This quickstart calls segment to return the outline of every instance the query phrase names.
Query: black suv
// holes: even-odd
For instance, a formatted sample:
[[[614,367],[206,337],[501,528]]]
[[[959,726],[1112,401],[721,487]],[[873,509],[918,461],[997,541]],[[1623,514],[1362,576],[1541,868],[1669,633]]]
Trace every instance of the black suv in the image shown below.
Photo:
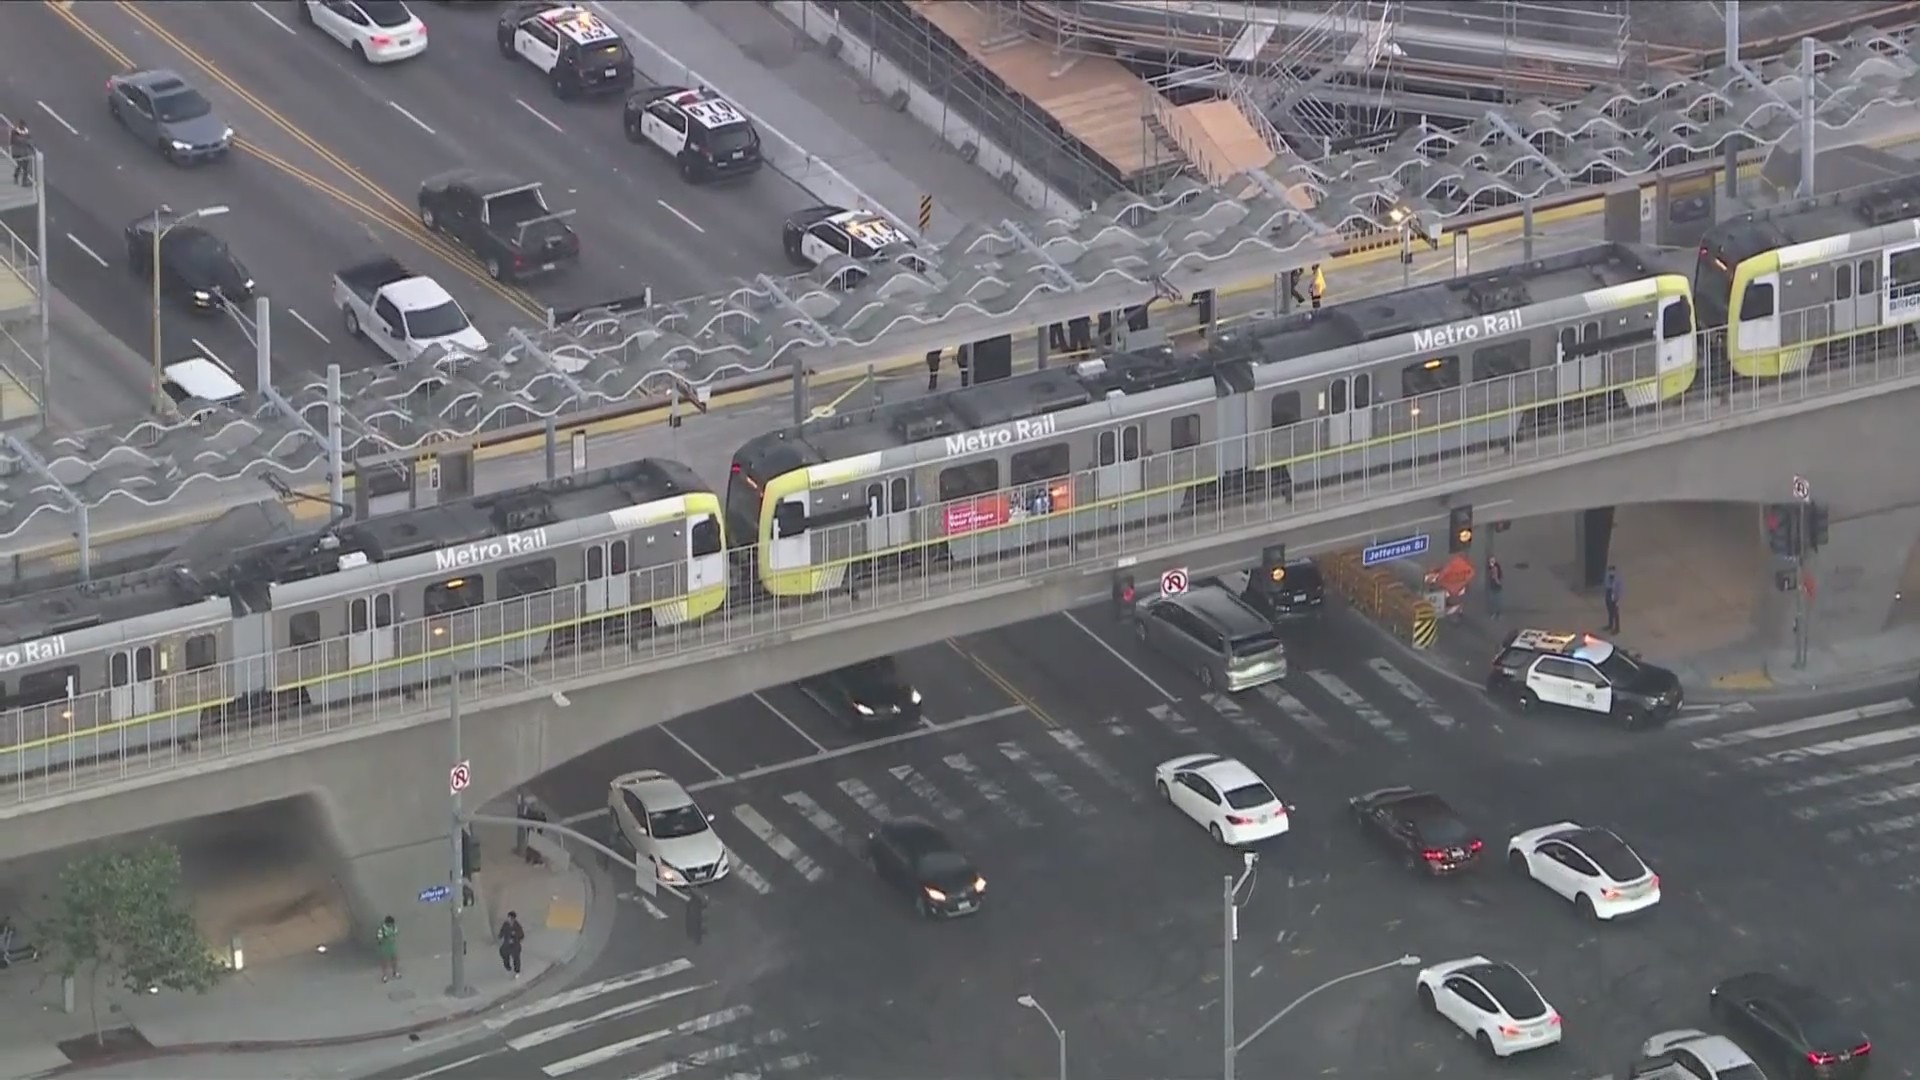
[[[426,180],[417,194],[421,222],[430,231],[442,233],[476,255],[492,278],[506,283],[549,271],[579,259],[581,239],[565,221],[574,211],[553,212],[547,205],[539,183],[471,170],[455,170]]]
[[[241,304],[253,299],[256,284],[246,268],[223,241],[195,224],[172,224],[164,211],[157,217],[161,233],[159,245],[159,281],[162,294],[196,311],[218,311],[228,304]],[[154,272],[154,241],[155,215],[149,214],[136,219],[126,226],[125,235],[129,271],[151,283]]]
[[[918,723],[921,717],[921,694],[903,678],[893,657],[881,657],[800,680],[797,687],[838,721],[855,729]]]
[[[1349,808],[1356,822],[1367,835],[1400,856],[1408,868],[1434,876],[1445,876],[1477,864],[1485,843],[1441,797],[1402,786],[1381,789],[1349,799]]]
[[[1258,568],[1248,573],[1248,580],[1240,598],[1274,624],[1313,617],[1322,610],[1325,597],[1324,580],[1316,564],[1309,559],[1298,559],[1264,572]]]

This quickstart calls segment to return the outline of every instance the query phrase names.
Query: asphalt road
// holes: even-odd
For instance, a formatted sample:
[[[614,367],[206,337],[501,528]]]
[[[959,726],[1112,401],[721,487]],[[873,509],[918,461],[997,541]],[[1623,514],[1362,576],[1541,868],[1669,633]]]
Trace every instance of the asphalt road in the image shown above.
[[[1240,864],[1151,794],[1151,765],[1194,748],[1229,753],[1256,767],[1297,810],[1293,835],[1269,847],[1240,915],[1236,1019],[1242,1075],[1480,1075],[1485,1066],[1454,1028],[1416,1008],[1412,970],[1392,969],[1331,988],[1254,1038],[1262,1024],[1324,981],[1410,953],[1431,963],[1481,953],[1521,965],[1568,1019],[1563,1047],[1506,1062],[1501,1073],[1530,1080],[1582,1080],[1621,1071],[1640,1040],[1661,1029],[1707,1025],[1704,994],[1715,977],[1780,965],[1847,998],[1893,1062],[1916,1050],[1900,1025],[1912,1002],[1898,951],[1886,949],[1920,850],[1920,817],[1863,788],[1900,782],[1834,759],[1877,740],[1920,739],[1920,715],[1802,718],[1859,702],[1692,709],[1668,731],[1632,736],[1553,718],[1523,722],[1341,615],[1290,634],[1294,670],[1281,693],[1211,701],[1189,677],[1139,649],[1098,607],[904,655],[900,661],[928,700],[929,726],[862,748],[786,688],[680,719],[558,768],[533,785],[560,813],[596,830],[608,778],[635,767],[662,767],[693,787],[745,871],[712,889],[706,942],[688,943],[674,901],[635,896],[613,947],[569,994],[500,1021],[492,1040],[411,1063],[394,1078],[443,1067],[458,1080],[488,1076],[926,1076],[1046,1074],[1056,1048],[1044,1023],[1014,1000],[1033,993],[1070,1034],[1073,1072],[1119,1078],[1213,1074],[1220,1066],[1220,879]],[[1347,796],[1400,781],[1440,791],[1500,850],[1517,830],[1568,819],[1616,828],[1663,874],[1665,900],[1649,918],[1590,928],[1551,894],[1492,865],[1459,881],[1418,881],[1357,837],[1343,815]],[[985,916],[948,925],[922,925],[877,886],[849,846],[880,816],[913,814],[943,821],[992,880]],[[1769,759],[1764,778],[1745,760],[1802,743],[1816,749]],[[1790,796],[1850,809],[1796,814]],[[1895,732],[1841,745],[1861,729]]]

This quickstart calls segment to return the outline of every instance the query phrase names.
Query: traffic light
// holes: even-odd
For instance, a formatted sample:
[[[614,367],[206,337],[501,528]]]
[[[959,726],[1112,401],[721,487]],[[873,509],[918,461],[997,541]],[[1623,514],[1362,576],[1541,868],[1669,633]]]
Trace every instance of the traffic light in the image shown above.
[[[1801,507],[1797,504],[1770,504],[1765,508],[1764,519],[1770,551],[1776,556],[1789,558],[1799,556],[1803,549],[1800,527]]]
[[[1462,553],[1470,550],[1474,536],[1473,519],[1473,509],[1471,505],[1452,507],[1449,518],[1449,552],[1454,553]]]
[[[1112,600],[1116,615],[1122,618],[1128,617],[1132,614],[1137,595],[1134,576],[1130,573],[1115,573],[1112,584]]]
[[[1808,503],[1806,507],[1807,521],[1807,548],[1816,550],[1826,545],[1829,538],[1829,509],[1824,503]]]
[[[479,847],[470,827],[461,829],[462,877],[472,879],[480,870]]]
[[[1270,586],[1277,586],[1284,582],[1286,575],[1286,549],[1284,544],[1273,544],[1263,548],[1260,572],[1259,576],[1263,584]]]

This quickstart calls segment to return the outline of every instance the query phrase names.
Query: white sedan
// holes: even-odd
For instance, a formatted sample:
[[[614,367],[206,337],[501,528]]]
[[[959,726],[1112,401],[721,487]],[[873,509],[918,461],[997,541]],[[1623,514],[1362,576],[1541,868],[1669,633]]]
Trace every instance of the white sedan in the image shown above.
[[[1662,1033],[1649,1038],[1642,1047],[1642,1057],[1647,1058],[1667,1056],[1690,1076],[1703,1080],[1766,1080],[1765,1075],[1746,1052],[1726,1037],[1708,1034],[1694,1029],[1680,1029]]]
[[[1290,810],[1248,766],[1234,759],[1211,754],[1193,754],[1165,761],[1155,768],[1155,784],[1160,796],[1205,828],[1217,843],[1242,846],[1282,835],[1290,830]]]
[[[1417,992],[1422,1005],[1437,1012],[1470,1036],[1483,1051],[1499,1059],[1561,1042],[1562,1018],[1524,974],[1511,965],[1476,956],[1427,967],[1417,974]]]
[[[417,56],[427,49],[428,37],[426,25],[400,0],[302,0],[300,7],[302,21],[317,28],[357,55],[364,62],[375,64],[391,63]]]
[[[1573,903],[1584,917],[1609,920],[1653,907],[1660,902],[1660,880],[1630,847],[1609,830],[1562,822],[1520,832],[1508,844],[1508,865]]]
[[[705,884],[726,877],[731,868],[727,851],[705,814],[682,785],[658,770],[641,770],[616,777],[609,785],[608,804],[613,821],[640,865],[654,863],[658,882],[674,886]]]

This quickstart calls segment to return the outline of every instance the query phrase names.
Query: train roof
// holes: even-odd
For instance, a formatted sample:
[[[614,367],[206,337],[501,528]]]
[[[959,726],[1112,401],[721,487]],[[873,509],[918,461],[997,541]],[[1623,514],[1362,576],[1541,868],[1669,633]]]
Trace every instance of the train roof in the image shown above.
[[[181,565],[169,564],[0,599],[0,642],[11,645],[53,637],[190,606],[208,598],[208,594]]]
[[[1014,423],[1106,400],[1116,392],[1134,394],[1211,376],[1216,363],[1207,357],[1185,356],[1165,348],[1111,354],[1099,360],[1034,371],[950,391],[849,412],[762,434],[747,442],[735,455],[734,464],[756,478],[766,478],[804,465],[849,458]]]
[[[1869,148],[1845,148],[1855,153],[1822,152],[1816,161],[1816,197],[1747,212],[1723,221],[1710,230],[1702,244],[1730,267],[1761,253],[1796,244],[1846,235],[1920,217],[1920,176],[1915,162]]]

